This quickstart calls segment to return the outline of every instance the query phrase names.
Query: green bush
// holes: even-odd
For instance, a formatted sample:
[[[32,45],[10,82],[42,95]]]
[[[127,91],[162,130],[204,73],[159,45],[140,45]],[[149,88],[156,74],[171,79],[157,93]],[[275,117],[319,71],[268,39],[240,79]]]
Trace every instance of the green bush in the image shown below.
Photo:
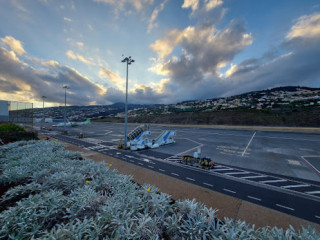
[[[36,140],[39,138],[38,137],[37,133],[33,132],[28,132],[22,127],[21,126],[9,123],[10,124],[1,124],[0,127],[0,144],[6,144],[12,142],[24,140]]]
[[[25,129],[22,127],[21,126],[9,123],[10,124],[1,124],[0,127],[0,132],[25,132]]]

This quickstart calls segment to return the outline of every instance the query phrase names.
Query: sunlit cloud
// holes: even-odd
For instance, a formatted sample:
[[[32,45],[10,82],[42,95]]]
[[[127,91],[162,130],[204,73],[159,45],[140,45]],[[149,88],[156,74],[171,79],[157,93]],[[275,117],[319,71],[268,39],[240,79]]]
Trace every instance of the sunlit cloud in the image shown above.
[[[78,60],[88,65],[96,65],[95,63],[87,59],[81,55],[77,54],[76,54],[71,50],[70,50],[66,52],[66,55],[70,58],[74,60]]]
[[[205,7],[207,11],[209,11],[223,4],[223,1],[221,0],[206,0],[205,3]]]
[[[297,20],[296,24],[292,26],[290,32],[285,37],[289,40],[296,38],[311,38],[320,37],[320,13],[314,13],[316,14],[302,16]]]
[[[197,10],[199,4],[199,0],[184,0],[184,3],[182,4],[182,8],[191,8],[193,12],[194,11]]]
[[[21,41],[15,39],[15,38],[11,36],[7,36],[4,38],[0,38],[2,42],[9,46],[16,54],[20,56],[24,54],[25,52],[26,54],[26,52],[23,47]]]
[[[106,68],[102,68],[99,72],[99,77],[102,79],[106,79],[108,80],[116,86],[117,86],[117,88],[123,91],[125,90],[125,79],[122,79],[119,74],[120,73],[115,73],[110,70]]]

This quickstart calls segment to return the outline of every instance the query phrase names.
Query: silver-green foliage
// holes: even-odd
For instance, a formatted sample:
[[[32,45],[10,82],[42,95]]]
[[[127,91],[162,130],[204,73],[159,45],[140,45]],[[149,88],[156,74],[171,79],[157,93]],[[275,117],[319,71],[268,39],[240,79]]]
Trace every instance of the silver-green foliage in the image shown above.
[[[302,239],[320,239],[320,235],[312,228],[303,228],[299,233],[292,227],[286,230],[275,228],[262,228],[258,229],[240,220],[236,221],[226,218],[222,221],[216,218],[216,210],[206,208],[204,205],[193,200],[178,201],[174,204],[167,194],[159,193],[155,187],[148,185],[139,186],[133,182],[131,176],[122,175],[110,170],[106,164],[87,160],[81,160],[81,154],[64,150],[63,144],[46,141],[22,141],[0,147],[0,185],[14,185],[0,199],[1,203],[7,203],[18,199],[17,204],[0,213],[0,239],[29,239],[33,238],[46,239],[177,239]]]

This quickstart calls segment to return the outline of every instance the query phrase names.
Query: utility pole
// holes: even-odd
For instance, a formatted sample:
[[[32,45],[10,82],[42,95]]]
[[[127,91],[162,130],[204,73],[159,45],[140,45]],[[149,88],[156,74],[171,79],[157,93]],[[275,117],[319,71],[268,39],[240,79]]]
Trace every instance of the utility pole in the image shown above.
[[[43,122],[45,122],[45,118],[44,109],[44,99],[48,97],[45,96],[40,97],[42,98],[43,102],[43,121],[41,121],[41,130],[43,127]]]
[[[131,60],[131,56],[127,57],[126,57],[120,62],[125,62],[127,63],[126,68],[126,93],[125,110],[125,140],[124,138],[125,143],[125,147],[127,147],[127,109],[128,93],[128,65],[129,65],[134,62],[135,62],[132,58]]]
[[[70,88],[66,85],[63,86],[63,87],[65,90],[65,101],[64,116],[64,133],[66,133],[66,93],[67,89],[68,89]]]

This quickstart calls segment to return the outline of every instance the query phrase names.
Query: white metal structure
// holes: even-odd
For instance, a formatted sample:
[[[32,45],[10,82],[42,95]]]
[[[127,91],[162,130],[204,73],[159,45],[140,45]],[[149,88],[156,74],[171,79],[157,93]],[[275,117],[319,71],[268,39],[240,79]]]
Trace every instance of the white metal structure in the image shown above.
[[[174,137],[176,134],[176,132],[167,130],[162,132],[156,139],[152,140],[151,140],[146,136],[151,135],[151,131],[149,130],[149,126],[148,124],[144,124],[137,127],[128,134],[127,139],[127,147],[130,147],[130,150],[139,150],[147,148],[156,148],[160,146],[172,143],[174,143]]]

